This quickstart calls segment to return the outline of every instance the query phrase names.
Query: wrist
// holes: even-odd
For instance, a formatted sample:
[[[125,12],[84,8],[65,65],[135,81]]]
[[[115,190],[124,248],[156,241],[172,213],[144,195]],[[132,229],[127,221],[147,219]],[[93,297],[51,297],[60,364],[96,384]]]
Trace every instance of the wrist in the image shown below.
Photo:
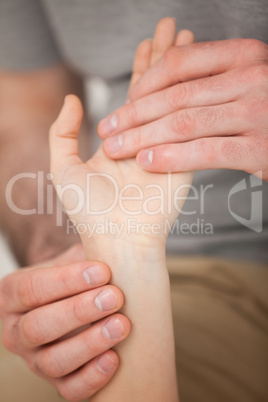
[[[123,270],[135,270],[135,272],[139,272],[144,269],[152,271],[166,268],[165,243],[165,240],[159,238],[155,239],[141,237],[123,236],[121,238],[115,239],[111,236],[98,235],[88,239],[82,239],[86,256],[86,258],[100,260],[103,262],[108,264],[113,272]]]

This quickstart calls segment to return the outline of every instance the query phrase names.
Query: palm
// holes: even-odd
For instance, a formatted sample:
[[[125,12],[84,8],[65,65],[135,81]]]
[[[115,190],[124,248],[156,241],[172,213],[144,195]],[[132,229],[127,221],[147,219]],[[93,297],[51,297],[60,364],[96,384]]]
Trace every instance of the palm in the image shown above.
[[[108,158],[100,147],[93,157],[83,164],[78,156],[77,139],[81,121],[82,110],[78,99],[69,100],[69,111],[67,106],[64,115],[58,119],[59,128],[55,129],[54,138],[58,138],[58,142],[51,149],[53,170],[59,178],[55,181],[64,185],[78,185],[82,191],[80,195],[86,194],[87,196],[82,210],[77,213],[67,213],[75,221],[76,225],[89,223],[91,225],[102,223],[107,219],[119,225],[125,224],[125,230],[129,219],[136,219],[137,223],[151,225],[156,224],[162,227],[167,219],[170,225],[174,222],[183,204],[183,200],[174,203],[175,192],[181,187],[178,196],[184,198],[187,194],[187,187],[192,181],[192,173],[173,174],[168,178],[168,174],[157,174],[147,172],[139,168],[135,159],[115,160]],[[156,32],[154,40],[154,48],[150,41],[144,41],[139,47],[136,54],[131,85],[158,59],[166,52],[174,41],[175,27],[171,29],[169,24]],[[69,193],[61,200],[66,209],[71,210],[78,202],[78,198]],[[115,184],[119,191],[123,191],[123,197],[133,197],[120,204],[120,200],[114,203],[114,207],[107,211],[115,200]],[[58,167],[57,162],[62,156],[67,162]],[[95,180],[90,177],[90,186],[87,178],[91,175],[96,174]],[[66,138],[71,144],[66,150],[62,150],[67,145]],[[62,126],[64,128],[62,141],[60,131]],[[168,233],[163,233],[162,239],[166,237]],[[148,229],[148,236],[153,235]],[[164,36],[167,43],[162,42]],[[99,211],[99,213],[92,213],[92,211]],[[85,238],[87,234],[80,236]],[[53,129],[51,135],[53,140]]]
[[[80,162],[75,165],[70,166],[65,172],[61,179],[63,185],[74,183],[82,188],[84,193],[88,195],[86,201],[82,210],[75,214],[69,213],[69,215],[74,221],[76,225],[83,224],[88,224],[91,228],[96,224],[100,225],[108,221],[124,226],[123,234],[125,234],[129,220],[135,221],[142,225],[144,224],[148,225],[146,231],[147,236],[151,237],[150,227],[154,224],[163,226],[166,220],[172,225],[178,214],[178,210],[174,204],[174,192],[184,184],[184,190],[181,190],[179,196],[185,196],[187,192],[187,186],[191,183],[192,175],[188,173],[178,174],[172,174],[168,180],[167,174],[153,174],[141,170],[137,164],[135,159],[119,160],[115,161],[108,158],[100,147],[93,157],[85,163]],[[70,210],[75,207],[76,200],[70,195],[63,198],[64,207]],[[120,196],[116,197],[115,185],[123,196],[133,198],[128,200],[124,199],[121,205],[119,201]],[[141,226],[137,234],[142,235]],[[180,201],[179,208],[184,203]],[[162,233],[162,238],[168,233]],[[88,234],[85,232],[82,238]],[[114,207],[110,208],[113,203]],[[140,195],[140,199],[136,198]]]

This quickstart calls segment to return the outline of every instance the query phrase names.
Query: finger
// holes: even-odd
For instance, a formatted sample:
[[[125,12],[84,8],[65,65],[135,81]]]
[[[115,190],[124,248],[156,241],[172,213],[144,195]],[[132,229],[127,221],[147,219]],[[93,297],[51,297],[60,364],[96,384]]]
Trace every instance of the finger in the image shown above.
[[[150,64],[151,55],[152,49],[152,41],[151,39],[147,39],[140,43],[140,44],[137,49],[133,65],[133,72],[130,83],[129,88],[129,92],[133,86],[144,72],[149,68]]]
[[[134,63],[133,72],[129,89],[129,93],[134,85],[143,74],[147,71],[149,67],[157,61],[174,43],[174,38],[176,27],[176,21],[172,18],[163,18],[157,25],[153,41],[151,40],[147,40],[141,43],[137,50],[135,59]],[[112,113],[112,115],[101,121],[98,126],[98,132],[102,139],[102,133],[109,133],[117,127],[118,123],[118,119],[116,115]],[[125,103],[129,104],[130,102]]]
[[[36,372],[51,378],[60,378],[76,370],[97,356],[102,354],[120,342],[128,336],[130,331],[130,323],[127,317],[120,314],[115,314],[107,318],[103,319],[77,335],[46,347],[42,348],[36,353],[32,364]]]
[[[176,26],[175,20],[171,18],[164,18],[159,21],[156,28],[153,40],[149,39],[142,42],[138,47],[135,57],[133,68],[133,72],[129,88],[129,93],[133,86],[149,67],[157,61],[174,43],[174,38]]]
[[[179,46],[188,45],[194,43],[194,35],[192,31],[188,30],[182,30],[177,34],[175,42],[175,46]]]
[[[253,124],[248,121],[246,113],[246,108],[238,102],[232,102],[223,105],[219,105],[208,107],[184,109],[168,115],[163,118],[143,126],[128,130],[120,134],[109,138],[104,141],[103,146],[105,153],[111,158],[116,159],[135,156],[139,150],[166,143],[179,143],[197,139],[198,138],[217,136],[225,136],[246,133],[253,128]],[[116,143],[121,143],[121,148],[113,146]]]
[[[5,312],[16,312],[16,313],[28,311],[32,309],[85,291],[105,284],[109,282],[111,276],[109,268],[105,264],[95,261],[84,261],[79,263],[75,263],[63,266],[34,269],[23,269],[5,277],[0,283],[0,304]]]
[[[91,361],[79,370],[69,375],[58,380],[54,380],[54,384],[62,396],[69,401],[76,401],[88,398],[93,395],[109,382],[119,365],[119,360],[117,355],[114,351],[110,350]]]
[[[140,79],[132,89],[129,100],[133,101],[146,95],[178,83],[219,74],[231,69],[242,67],[249,61],[256,60],[256,61],[265,59],[267,50],[265,44],[259,41],[251,39],[233,39],[213,42],[195,43],[191,45],[173,47],[167,52],[165,56],[152,66]]]
[[[245,170],[255,172],[261,169],[260,165],[256,162],[255,154],[252,150],[252,144],[249,137],[231,137],[227,138],[221,137],[216,137],[212,138],[206,138],[179,144],[162,145],[139,152],[137,159],[138,164],[147,171],[156,172],[182,172],[209,169],[224,169]]]
[[[172,18],[162,18],[158,23],[156,27],[152,47],[152,51],[151,56],[150,65],[152,65],[164,55],[168,49],[174,45],[176,26],[176,21]]]
[[[99,136],[104,139],[110,136],[134,127],[144,125],[179,110],[189,108],[217,105],[233,101],[239,98],[239,96],[245,93],[249,85],[249,74],[253,73],[247,69],[239,69],[214,77],[209,77],[178,84],[149,95],[128,104],[124,105],[100,122],[98,129]],[[110,122],[114,119],[114,115],[116,116],[117,126],[113,128]]]
[[[54,176],[54,184],[60,181],[60,176],[64,171],[68,167],[82,163],[78,155],[78,137],[83,115],[82,105],[79,99],[74,95],[67,95],[65,98],[64,104],[58,117],[51,127],[50,132],[50,144],[51,166],[51,171]]]
[[[107,286],[91,290],[77,295],[33,310],[23,315],[19,323],[19,329],[21,333],[21,341],[23,347],[30,348],[46,344],[60,338],[72,331],[83,326],[94,322],[102,318],[115,312],[121,308],[124,302],[124,297],[122,292],[116,287],[112,285],[105,285]]]

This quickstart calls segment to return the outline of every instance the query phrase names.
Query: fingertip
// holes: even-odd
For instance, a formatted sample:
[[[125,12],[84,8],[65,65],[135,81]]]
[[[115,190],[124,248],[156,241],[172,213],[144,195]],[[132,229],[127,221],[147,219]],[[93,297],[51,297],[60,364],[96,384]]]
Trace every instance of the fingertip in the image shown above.
[[[98,123],[97,130],[99,136],[103,139],[107,138],[108,136],[113,134],[114,132],[118,127],[118,117],[116,113],[113,113],[104,118]]]
[[[96,358],[96,366],[99,372],[107,376],[112,376],[115,372],[117,369],[119,365],[119,358],[115,351],[111,350],[109,350]]]
[[[176,19],[172,17],[167,17],[163,18],[157,23],[156,30],[160,30],[164,29],[167,30],[171,29],[175,29],[176,25]]]
[[[79,131],[80,126],[83,115],[83,109],[82,104],[80,100],[76,95],[72,94],[69,94],[65,96],[63,105],[57,120],[58,124],[58,129],[60,129],[61,125],[68,126],[73,130],[76,132]]]
[[[151,170],[154,158],[154,154],[152,149],[144,149],[146,150],[142,150],[137,154],[136,158],[138,165],[142,168],[146,170]]]
[[[138,45],[136,52],[136,56],[140,57],[144,57],[148,55],[152,48],[153,40],[152,38],[148,38],[144,40]]]
[[[86,261],[81,264],[82,275],[85,282],[92,288],[101,286],[106,284],[110,281],[111,277],[111,272],[108,266],[103,263],[96,261]]]
[[[106,138],[103,143],[102,146],[103,150],[106,155],[107,156],[112,159],[118,159],[120,156],[120,151],[122,150],[123,144],[123,137],[121,134],[113,137]]]
[[[108,289],[112,291],[116,296],[117,300],[117,304],[116,311],[117,311],[122,308],[125,302],[125,298],[124,294],[120,288],[115,285],[107,283],[109,284],[105,287]]]
[[[188,45],[194,43],[194,38],[195,40],[194,34],[192,31],[185,29],[186,30],[182,30],[177,34],[175,42],[175,46],[179,46]]]
[[[111,275],[111,270],[109,266],[102,262],[97,261],[99,262],[96,263],[100,266],[100,268],[103,270],[105,283],[108,283],[110,281],[112,274]]]
[[[128,337],[131,331],[131,322],[128,317],[123,314],[119,312],[115,313],[107,319],[108,322],[110,318],[113,317],[113,319],[120,321],[121,326],[123,331],[122,335],[119,337],[117,342],[116,343],[116,344],[120,342]]]

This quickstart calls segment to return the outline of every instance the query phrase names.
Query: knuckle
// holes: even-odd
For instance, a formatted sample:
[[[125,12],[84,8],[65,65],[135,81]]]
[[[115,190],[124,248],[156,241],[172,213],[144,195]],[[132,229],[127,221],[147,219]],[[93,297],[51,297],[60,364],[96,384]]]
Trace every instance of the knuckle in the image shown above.
[[[192,134],[194,130],[194,122],[192,114],[188,111],[187,110],[183,110],[172,115],[170,121],[170,128],[172,133],[185,139],[188,139]]]
[[[52,378],[59,378],[66,374],[64,368],[58,359],[53,351],[46,347],[38,357],[35,363],[39,371],[40,372],[44,374],[46,376]]]
[[[254,126],[255,130],[262,125],[267,126],[268,103],[268,99],[264,96],[258,94],[253,96],[248,100],[241,102],[241,106],[243,113],[243,117],[248,121],[254,123]]]
[[[179,49],[180,48],[172,47],[163,55],[164,66],[165,65],[167,69],[173,71],[174,73],[174,68],[177,67],[177,56]]]
[[[179,108],[185,107],[191,96],[191,86],[186,83],[182,83],[177,85],[176,85],[165,91],[165,97],[164,102],[168,105],[170,109],[175,110]]]
[[[14,338],[10,332],[11,331],[4,330],[2,334],[2,343],[5,348],[11,352],[13,352],[13,354],[16,350],[16,344],[14,340]]]
[[[128,115],[128,125],[135,125],[137,123],[138,119],[138,113],[137,106],[135,102],[132,102],[127,105]]]
[[[2,343],[5,347],[5,348],[14,353],[15,353],[19,350],[20,340],[19,336],[20,334],[20,329],[21,317],[19,316],[14,318],[12,317],[9,324],[4,326],[2,334]]]
[[[43,375],[42,369],[41,368],[33,355],[30,358],[26,359],[27,366],[29,369],[29,370],[38,375]]]
[[[76,320],[77,321],[81,324],[83,325],[87,323],[88,323],[88,313],[87,315],[88,309],[85,300],[84,294],[83,294],[74,298],[72,306],[73,312],[73,314]]]
[[[21,303],[24,307],[29,309],[37,306],[40,302],[40,297],[39,299],[36,283],[34,283],[34,279],[32,275],[25,275],[25,278],[21,278],[21,279],[18,285],[18,297]]]
[[[135,135],[130,137],[129,138],[130,141],[133,142],[130,149],[134,150],[138,150],[141,149],[146,140],[146,138],[144,138],[144,133],[141,127],[137,127],[136,129],[135,127]]]
[[[63,398],[71,402],[74,402],[78,400],[76,399],[74,399],[74,395],[72,391],[66,383],[67,382],[61,382],[57,385],[57,389],[62,398]]]
[[[256,135],[252,135],[251,140],[251,146],[253,153],[254,151],[256,155],[263,154],[267,157],[268,147],[268,137],[267,135],[257,134]]]
[[[247,149],[245,145],[231,139],[227,139],[222,143],[221,148],[221,152],[223,156],[227,161],[233,162],[242,161],[246,159],[244,158],[250,158],[250,153]]]
[[[25,315],[22,321],[21,322],[21,329],[23,337],[27,343],[33,346],[35,346],[43,344],[45,335],[41,329],[39,320],[38,315],[36,311],[32,311],[29,315]]]
[[[217,156],[215,149],[212,143],[209,141],[205,139],[201,139],[199,143],[198,142],[201,151],[203,155],[204,159],[210,162],[214,162],[216,160]]]
[[[5,278],[0,281],[0,316],[1,318],[3,312],[5,311],[6,307],[6,303],[9,298],[11,295],[9,287],[7,286],[7,282],[6,278]]]
[[[18,274],[16,273],[12,273],[3,278],[0,282],[0,318],[5,311],[9,311],[9,307],[10,301],[14,300],[13,299],[14,291],[14,276]]]
[[[268,65],[263,63],[261,63],[252,67],[252,75],[255,82],[255,84],[262,86],[266,83],[268,76]]]
[[[59,381],[57,385],[57,389],[60,395],[65,399],[71,402],[77,402],[81,401],[82,398],[79,397],[78,394],[77,390],[72,387],[69,383],[68,380],[61,380],[63,381]],[[90,397],[90,395],[87,396]],[[80,392],[81,394],[81,389]]]
[[[218,108],[210,107],[203,107],[198,110],[197,115],[198,125],[199,125],[205,128],[209,127],[209,125],[215,125],[220,124],[226,120],[224,119],[230,118],[231,116],[231,110],[226,111],[226,110],[223,105],[222,107]]]
[[[260,60],[267,60],[268,56],[268,50],[267,45],[263,42],[259,40],[255,39],[240,39],[239,41],[242,48],[247,50],[248,54],[251,54],[255,59]]]

